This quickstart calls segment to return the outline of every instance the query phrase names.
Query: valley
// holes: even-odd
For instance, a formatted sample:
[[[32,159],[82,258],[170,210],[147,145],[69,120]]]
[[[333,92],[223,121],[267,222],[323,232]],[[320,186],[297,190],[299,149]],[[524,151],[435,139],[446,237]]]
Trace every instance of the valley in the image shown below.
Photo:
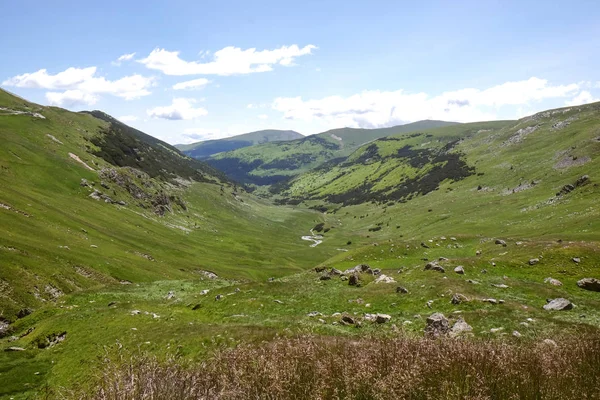
[[[374,130],[342,129],[302,138],[255,144],[196,159],[101,112],[74,112],[37,105],[0,90],[0,293],[0,398],[101,398],[97,389],[127,382],[127,365],[176,365],[191,373],[234,357],[242,375],[265,377],[254,385],[256,398],[277,392],[276,382],[289,382],[291,393],[308,382],[309,369],[325,367],[270,361],[271,374],[248,373],[252,368],[230,351],[272,353],[269,346],[282,346],[294,361],[331,343],[349,353],[356,342],[376,355],[399,340],[407,346],[454,346],[497,346],[522,354],[568,354],[580,337],[590,341],[586,371],[572,374],[590,379],[562,385],[576,398],[599,381],[589,374],[598,364],[596,347],[600,325],[600,217],[599,203],[600,103],[549,110],[518,120],[457,124],[434,120]],[[373,385],[368,389],[338,382],[322,390],[316,383],[313,392],[332,399],[332,386],[357,398],[385,398],[399,393]],[[244,398],[231,375],[224,382],[203,382],[213,398]],[[449,398],[474,398],[475,385],[466,384]],[[460,367],[445,375],[451,387],[461,378]],[[472,358],[471,367],[494,357]],[[348,356],[356,370],[362,360]],[[521,398],[536,398],[539,388]],[[559,391],[543,396],[560,399]],[[445,390],[428,381],[431,390]]]

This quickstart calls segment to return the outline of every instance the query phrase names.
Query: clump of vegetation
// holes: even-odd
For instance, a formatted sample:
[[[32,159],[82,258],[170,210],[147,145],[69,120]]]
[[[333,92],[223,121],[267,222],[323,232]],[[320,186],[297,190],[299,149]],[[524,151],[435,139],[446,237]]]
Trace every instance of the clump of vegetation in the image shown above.
[[[91,392],[71,394],[70,398],[87,399],[276,399],[384,399],[391,398],[414,399],[564,399],[599,398],[597,389],[600,382],[600,336],[592,336],[577,339],[513,344],[498,341],[488,342],[468,340],[436,340],[403,338],[387,339],[340,339],[308,337],[276,340],[267,344],[242,346],[236,349],[221,351],[205,363],[193,365],[174,357],[162,362],[153,357],[137,354],[118,353],[104,360],[105,365]]]

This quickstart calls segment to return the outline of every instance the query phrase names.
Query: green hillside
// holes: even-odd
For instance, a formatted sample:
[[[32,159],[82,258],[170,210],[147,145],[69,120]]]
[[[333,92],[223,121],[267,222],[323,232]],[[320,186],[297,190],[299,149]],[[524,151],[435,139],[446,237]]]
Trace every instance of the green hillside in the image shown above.
[[[188,156],[198,159],[204,159],[218,153],[230,151],[258,144],[282,141],[288,141],[301,138],[304,136],[292,130],[262,130],[215,140],[208,140],[185,145],[174,146]]]
[[[506,370],[524,378],[513,387],[540,399],[537,376],[548,368],[569,372],[563,385],[555,384],[557,398],[577,398],[597,385],[597,340],[600,329],[600,292],[579,282],[585,278],[600,278],[600,210],[597,202],[600,144],[600,103],[543,112],[521,120],[473,123],[404,132],[370,141],[337,161],[330,156],[345,152],[329,138],[317,136],[280,144],[299,154],[318,153],[328,166],[311,170],[298,160],[297,169],[307,171],[274,189],[279,206],[244,191],[206,163],[188,158],[169,145],[122,124],[101,112],[75,113],[53,107],[43,107],[0,91],[0,326],[0,398],[17,400],[35,398],[65,399],[110,398],[139,398],[147,377],[157,398],[175,398],[175,393],[201,386],[204,398],[243,394],[239,387],[251,387],[255,398],[273,398],[272,388],[307,398],[316,393],[303,390],[319,379],[335,380],[333,388],[318,393],[329,399],[337,389],[358,398],[388,398],[380,384],[357,387],[330,371],[365,371],[359,357],[365,348],[381,363],[369,364],[370,377],[382,379],[399,364],[385,357],[390,340],[404,340],[410,348],[426,349],[432,360],[442,346],[457,346],[443,362],[432,361],[438,372],[418,372],[429,393],[442,393],[450,387],[462,390],[455,398],[477,398],[470,384],[482,374],[500,376]],[[506,358],[498,369],[479,368],[482,362],[510,352],[539,355],[543,368]],[[438,340],[431,340],[428,319],[434,313],[444,313],[449,328],[458,326],[465,331],[441,331]],[[398,353],[397,361],[404,360],[413,382],[413,351]],[[548,300],[561,298],[569,303],[563,311],[547,310]],[[193,380],[178,371],[203,371],[210,377],[223,373],[223,382],[198,373]],[[237,150],[247,152],[276,144],[265,144]],[[493,380],[486,398],[498,393]],[[349,143],[356,132],[349,130],[345,137]],[[577,349],[586,359],[569,355]],[[310,356],[321,349],[323,358]],[[310,348],[297,347],[309,340]]]
[[[233,151],[218,154],[206,160],[209,164],[222,171],[230,178],[240,183],[261,186],[266,186],[278,183],[316,167],[331,159],[341,159],[349,155],[358,147],[375,139],[395,134],[417,130],[445,126],[455,125],[457,123],[427,120],[388,128],[370,129],[361,129],[347,128],[337,129],[291,141],[270,143],[247,147]]]

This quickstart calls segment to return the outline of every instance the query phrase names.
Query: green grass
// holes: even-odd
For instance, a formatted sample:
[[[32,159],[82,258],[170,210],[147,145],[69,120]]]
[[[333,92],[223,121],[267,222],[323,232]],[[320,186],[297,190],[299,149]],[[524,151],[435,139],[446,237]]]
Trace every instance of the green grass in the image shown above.
[[[0,208],[0,316],[11,322],[12,335],[20,336],[34,328],[29,334],[9,343],[8,337],[0,339],[0,351],[10,346],[25,347],[25,352],[0,352],[0,398],[23,399],[80,386],[92,385],[106,347],[137,348],[163,359],[175,353],[191,362],[201,362],[219,349],[305,335],[340,336],[348,338],[422,337],[426,317],[437,310],[455,321],[460,315],[472,326],[475,338],[498,338],[517,343],[511,332],[517,329],[525,340],[538,341],[559,335],[577,335],[600,328],[600,296],[575,286],[580,277],[600,277],[599,226],[596,184],[600,130],[596,103],[531,121],[503,122],[462,125],[427,132],[432,135],[374,142],[382,160],[355,168],[366,147],[349,156],[346,176],[332,183],[326,170],[296,179],[311,186],[314,193],[337,193],[385,171],[388,177],[377,182],[379,188],[391,187],[399,175],[424,173],[387,157],[405,145],[436,150],[452,139],[467,137],[457,147],[477,173],[457,182],[443,181],[439,189],[404,203],[366,203],[345,207],[315,199],[305,201],[308,206],[326,205],[331,211],[322,214],[304,207],[276,206],[225,182],[177,184],[149,178],[135,178],[135,183],[149,191],[163,190],[182,198],[186,205],[160,217],[153,212],[150,200],[139,201],[113,182],[108,192],[100,186],[100,177],[67,156],[71,151],[95,169],[114,167],[92,153],[97,150],[88,140],[106,128],[106,123],[89,115],[33,105],[0,91],[0,106],[43,113],[45,120],[27,115],[1,115],[0,202],[11,209]],[[321,266],[343,270],[364,262],[394,278],[397,284],[377,284],[367,275],[358,288],[336,277],[325,282],[310,268]],[[335,313],[345,313],[362,319],[365,313],[384,313],[392,316],[390,323],[379,325],[363,321],[361,328],[341,325]],[[79,185],[83,177],[128,206],[119,206],[90,199],[91,189]],[[556,153],[564,150],[576,157],[591,157],[585,165],[555,169]],[[576,305],[574,310],[556,313],[542,310],[547,298],[566,297]],[[323,243],[314,248],[299,238],[320,222],[324,224]],[[555,200],[557,190],[587,173],[591,183]],[[518,144],[503,145],[517,130],[532,124],[543,125]],[[37,348],[47,337],[67,331],[65,341],[47,349]],[[446,274],[422,270],[427,261],[442,258]],[[533,188],[510,195],[503,191],[533,180],[539,181]],[[471,301],[457,306],[449,303],[453,293],[464,293]],[[552,129],[552,123],[573,116],[578,118],[560,131]],[[221,278],[209,281],[199,270],[214,271]],[[28,306],[35,312],[18,320],[17,312]],[[559,288],[543,282],[549,276],[563,282]],[[493,306],[480,300],[492,297],[506,301]],[[64,295],[53,299],[46,289],[59,289]],[[467,273],[462,277],[451,270],[461,264]],[[507,248],[493,244],[496,237],[507,241]],[[395,293],[398,285],[408,288],[409,294]],[[541,263],[530,267],[527,260],[538,257]],[[501,283],[510,286],[504,290],[491,285]],[[322,316],[306,316],[315,310]],[[580,256],[580,265],[570,260]],[[166,300],[171,290],[176,298]]]

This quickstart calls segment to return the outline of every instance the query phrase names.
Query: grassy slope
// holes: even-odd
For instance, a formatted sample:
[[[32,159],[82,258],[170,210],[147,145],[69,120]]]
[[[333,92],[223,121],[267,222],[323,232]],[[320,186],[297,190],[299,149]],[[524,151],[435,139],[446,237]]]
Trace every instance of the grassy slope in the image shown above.
[[[276,183],[309,170],[331,159],[345,157],[352,153],[356,148],[366,143],[381,137],[415,130],[455,124],[448,122],[427,120],[389,128],[369,129],[360,129],[346,128],[334,130],[292,141],[281,143],[268,143],[244,148],[229,152],[221,153],[208,160],[210,164],[223,171],[232,179],[248,184],[265,185]]]
[[[246,147],[258,144],[272,142],[293,140],[302,138],[303,136],[295,131],[273,130],[261,130],[231,137],[215,140],[208,140],[185,145],[177,145],[175,146],[185,154],[191,157],[202,159],[206,158],[218,153],[235,150],[239,148]]]
[[[137,206],[137,201],[115,185],[106,191],[116,200],[126,200],[127,206],[112,205],[89,198],[90,189],[79,186],[82,178],[99,183],[97,174],[68,157],[69,152],[76,154],[89,165],[99,169],[108,165],[105,161],[88,153],[87,147],[94,149],[84,138],[98,133],[106,124],[88,115],[71,113],[60,109],[43,108],[42,112],[46,120],[25,115],[0,116],[3,145],[0,151],[0,184],[2,188],[0,202],[12,209],[0,208],[0,257],[2,261],[0,307],[5,318],[12,319],[18,310],[26,306],[36,307],[42,303],[36,295],[48,301],[47,287],[55,287],[66,293],[79,289],[122,280],[141,282],[159,279],[193,277],[196,269],[208,269],[224,275],[240,277],[266,277],[309,266],[312,261],[297,259],[305,244],[299,238],[321,217],[311,212],[271,207],[243,193],[234,194],[235,187],[195,182],[189,187],[173,187],[172,191],[185,200],[187,211],[178,208],[161,219],[149,210]],[[230,255],[226,264],[221,260],[224,250]],[[279,252],[266,252],[261,249],[277,247]],[[150,261],[139,254],[150,254],[156,261]],[[89,271],[90,277],[83,276],[78,272]],[[3,104],[11,105],[8,98],[2,98]],[[61,144],[47,136],[52,134]]]
[[[598,104],[530,121],[519,121],[504,129],[477,134],[459,145],[469,164],[484,172],[455,183],[443,182],[440,189],[407,202],[392,205],[365,203],[318,216],[292,207],[273,207],[242,193],[243,204],[233,197],[230,186],[222,197],[217,185],[196,184],[183,193],[191,211],[161,218],[90,200],[78,185],[80,177],[94,179],[93,173],[66,159],[64,149],[40,141],[47,129],[75,151],[82,148],[66,143],[72,133],[61,126],[36,126],[38,120],[15,121],[0,116],[0,123],[19,125],[1,129],[8,144],[2,151],[2,188],[14,186],[10,204],[34,215],[29,218],[0,209],[2,236],[12,247],[25,249],[28,253],[0,250],[3,265],[15,265],[8,278],[13,279],[32,270],[57,280],[73,263],[82,263],[109,278],[134,280],[134,286],[100,285],[40,305],[33,314],[13,324],[16,335],[35,327],[34,332],[12,343],[2,340],[0,347],[22,346],[26,352],[0,353],[0,396],[24,398],[48,382],[54,390],[61,386],[84,385],[97,366],[94,357],[103,354],[102,346],[138,347],[158,355],[178,353],[187,359],[202,360],[215,348],[283,336],[312,333],[322,335],[421,335],[428,315],[439,310],[455,320],[459,310],[479,338],[500,337],[517,330],[532,340],[600,328],[600,298],[597,293],[580,290],[574,283],[584,276],[600,277],[599,226],[596,179],[599,129]],[[352,287],[337,278],[323,282],[315,272],[296,272],[314,264],[344,269],[363,262],[381,269],[411,291],[407,295],[395,294],[396,284],[376,284],[364,276],[362,287]],[[361,317],[365,313],[382,312],[392,315],[391,324],[375,325],[364,323],[361,329],[337,324],[336,311]],[[300,233],[323,219],[329,229],[322,244],[313,249],[297,239]],[[564,150],[592,161],[577,167],[554,169],[556,152]],[[551,203],[546,203],[561,187],[588,173],[593,182]],[[569,312],[546,312],[542,308],[546,298],[567,297],[578,306]],[[51,349],[38,349],[36,343],[51,334],[68,331],[67,340]],[[515,145],[502,146],[519,128],[542,123],[540,128]],[[230,280],[203,280],[189,271],[196,267],[218,271]],[[446,275],[422,270],[426,261],[445,256]],[[540,180],[534,188],[505,196],[501,191],[531,180]],[[458,291],[473,300],[459,306],[450,305],[449,298]],[[552,124],[573,116],[579,118],[564,129],[552,130]],[[548,275],[561,280],[564,286],[554,287],[542,282]],[[155,263],[130,253],[130,249],[152,254]],[[490,297],[506,300],[505,304],[491,305],[480,300]],[[495,246],[493,239],[499,237],[508,241],[508,247]],[[465,266],[465,276],[451,272],[455,265]],[[20,164],[12,154],[38,161]],[[192,232],[169,228],[166,224],[187,226]],[[540,256],[540,264],[529,267],[528,259]],[[307,317],[312,310],[325,314],[319,318]],[[499,282],[510,286],[505,289],[490,286]],[[175,291],[175,299],[164,298],[169,291]],[[215,294],[225,294],[224,300],[214,301]],[[502,332],[491,334],[489,329],[503,327]],[[264,278],[272,275],[280,276],[271,283]],[[199,294],[204,288],[212,290],[206,297]],[[480,285],[469,284],[466,279],[476,279]],[[57,248],[67,243],[71,251]],[[131,315],[132,310],[142,310],[141,315]],[[370,232],[379,223],[382,230]],[[580,265],[570,260],[580,256]],[[23,132],[17,127],[28,124]],[[82,223],[88,234],[81,233]]]

